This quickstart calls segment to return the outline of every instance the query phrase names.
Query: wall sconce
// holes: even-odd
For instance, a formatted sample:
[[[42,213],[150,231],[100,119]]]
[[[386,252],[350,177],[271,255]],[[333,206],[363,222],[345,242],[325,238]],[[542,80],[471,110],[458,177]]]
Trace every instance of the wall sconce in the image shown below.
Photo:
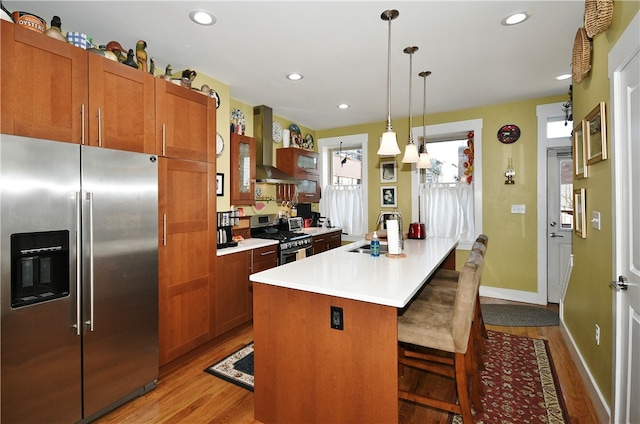
[[[506,178],[505,183],[506,185],[510,185],[515,184],[515,170],[513,169],[512,162],[512,158],[508,158],[508,165],[506,170],[504,174]]]

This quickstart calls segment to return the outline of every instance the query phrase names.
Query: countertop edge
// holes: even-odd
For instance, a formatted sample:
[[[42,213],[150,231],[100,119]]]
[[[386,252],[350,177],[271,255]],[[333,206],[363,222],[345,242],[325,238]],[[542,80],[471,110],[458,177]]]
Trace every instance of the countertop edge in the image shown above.
[[[217,249],[216,255],[217,257],[224,256],[230,254],[242,252],[272,245],[277,245],[279,241],[274,240],[254,238],[250,238],[238,242],[238,246],[219,249]]]

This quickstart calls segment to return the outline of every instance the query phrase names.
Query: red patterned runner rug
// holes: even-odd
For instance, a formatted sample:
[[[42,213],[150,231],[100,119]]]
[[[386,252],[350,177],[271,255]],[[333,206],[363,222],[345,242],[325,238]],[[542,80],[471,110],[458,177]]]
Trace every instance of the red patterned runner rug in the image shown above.
[[[480,424],[522,424],[526,423],[535,424],[539,423],[556,424],[567,423],[565,407],[555,373],[549,348],[545,340],[513,335],[499,332],[489,331],[489,338],[486,342],[485,364],[487,369],[481,373],[485,394],[482,400],[485,412],[474,412],[474,422]],[[462,424],[462,418],[455,414],[451,424]]]

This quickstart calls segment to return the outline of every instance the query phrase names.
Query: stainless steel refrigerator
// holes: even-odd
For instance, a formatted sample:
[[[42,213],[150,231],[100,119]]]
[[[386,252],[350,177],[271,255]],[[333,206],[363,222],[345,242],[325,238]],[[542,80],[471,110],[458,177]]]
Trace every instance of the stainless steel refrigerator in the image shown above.
[[[1,423],[69,423],[90,421],[136,396],[155,388],[158,376],[157,156],[13,136],[2,134],[0,138],[0,210],[1,416]]]

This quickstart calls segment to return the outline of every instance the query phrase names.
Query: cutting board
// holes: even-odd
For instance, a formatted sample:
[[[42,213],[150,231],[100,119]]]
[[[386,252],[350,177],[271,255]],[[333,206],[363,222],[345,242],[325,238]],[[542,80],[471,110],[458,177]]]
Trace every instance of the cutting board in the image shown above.
[[[381,230],[376,232],[378,237],[380,241],[386,241],[387,239],[387,231],[385,230]],[[374,233],[366,233],[365,235],[365,239],[368,240],[372,240],[373,234]],[[404,233],[403,235],[403,239],[408,239],[408,233]]]

